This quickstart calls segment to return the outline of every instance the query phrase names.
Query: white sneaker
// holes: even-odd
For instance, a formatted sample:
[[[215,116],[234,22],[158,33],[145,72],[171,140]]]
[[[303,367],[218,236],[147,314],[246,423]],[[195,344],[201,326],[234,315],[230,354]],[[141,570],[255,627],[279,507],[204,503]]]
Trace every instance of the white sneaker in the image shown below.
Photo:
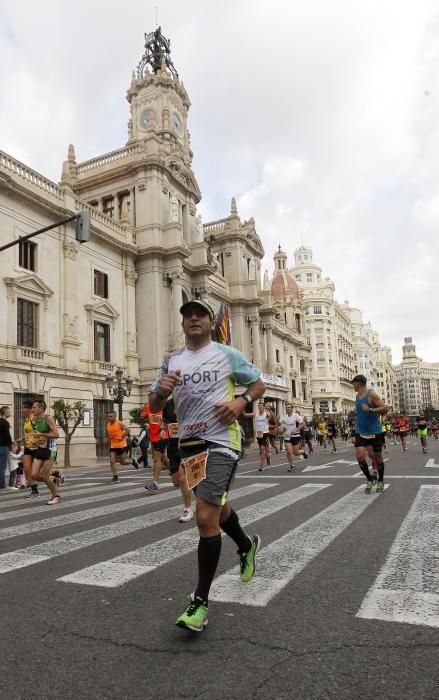
[[[179,522],[184,523],[182,522],[187,522],[193,519],[193,510],[190,506],[190,508],[184,508],[183,512],[179,519]]]

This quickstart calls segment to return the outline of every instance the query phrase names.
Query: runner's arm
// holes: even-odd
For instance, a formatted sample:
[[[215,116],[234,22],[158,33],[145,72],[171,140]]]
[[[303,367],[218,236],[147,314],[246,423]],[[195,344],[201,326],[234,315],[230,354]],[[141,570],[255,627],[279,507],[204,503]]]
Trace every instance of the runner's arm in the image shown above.
[[[376,392],[372,391],[370,394],[371,405],[368,405],[369,409],[367,412],[382,415],[386,414],[388,412],[389,408],[384,402],[381,398]]]
[[[44,437],[51,438],[59,438],[59,431],[54,420],[52,416],[48,416],[47,418],[47,422],[49,429],[50,427],[50,432],[44,433]]]

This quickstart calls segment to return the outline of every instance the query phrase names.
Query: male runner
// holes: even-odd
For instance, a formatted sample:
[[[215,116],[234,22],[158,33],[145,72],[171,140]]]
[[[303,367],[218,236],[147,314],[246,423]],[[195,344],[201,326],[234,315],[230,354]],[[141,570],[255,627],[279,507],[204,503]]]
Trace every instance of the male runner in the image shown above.
[[[162,429],[163,411],[151,411],[150,405],[146,405],[143,411],[143,416],[149,425],[149,432],[153,453],[153,478],[146,483],[145,490],[157,493],[159,489],[159,483],[162,466],[166,469],[169,469],[169,460],[167,456],[168,436],[168,432]]]
[[[271,402],[266,399],[264,403],[266,409],[269,413],[269,418],[268,422],[269,426],[269,442],[271,446],[275,451],[278,455],[279,450],[276,444],[278,421],[273,409]]]
[[[438,422],[436,418],[432,418],[430,425],[431,433],[432,437],[436,440],[438,440],[439,423]]]
[[[320,434],[321,442],[320,440],[321,447],[322,445],[325,450],[327,448],[327,444],[326,439],[328,435],[328,428],[326,420],[323,416],[322,418],[319,422],[318,427]]]
[[[422,450],[423,454],[427,452],[427,439],[428,425],[428,421],[423,411],[420,411],[420,415],[415,418],[417,429],[417,435],[421,442]]]
[[[164,360],[158,376],[151,387],[150,402],[151,411],[156,412],[163,409],[169,395],[173,393],[179,426],[180,450],[188,481],[196,494],[196,518],[200,536],[198,547],[198,581],[189,603],[176,621],[176,625],[200,633],[207,624],[209,591],[217,568],[221,551],[221,529],[233,539],[237,546],[241,564],[240,580],[246,582],[253,577],[255,570],[255,559],[261,543],[258,535],[246,536],[240,525],[238,516],[228,501],[228,495],[240,455],[241,447],[241,434],[238,419],[248,404],[262,396],[265,389],[260,370],[250,364],[242,354],[233,347],[219,344],[211,340],[211,332],[214,326],[214,310],[205,300],[194,300],[183,304],[180,310],[183,318],[182,326],[186,339],[186,347],[177,351]],[[236,385],[248,388],[246,392],[234,399],[234,389]]]
[[[129,429],[123,422],[118,420],[115,411],[109,411],[107,415],[108,421],[106,427],[106,431],[110,447],[109,452],[112,477],[109,484],[120,483],[117,467],[117,459],[121,466],[133,463],[126,453],[127,449],[127,442],[126,438],[129,433]]]
[[[327,422],[328,437],[332,445],[332,452],[337,454],[337,448],[336,444],[335,439],[337,435],[337,426],[336,422],[333,417],[334,416],[329,416]]]
[[[269,426],[269,419],[272,412],[266,408],[264,402],[260,400],[258,403],[258,412],[245,412],[242,414],[246,417],[253,417],[254,419],[255,432],[260,454],[260,465],[258,471],[264,471],[264,459],[269,466],[271,462]]]
[[[51,474],[52,466],[56,459],[57,451],[57,446],[56,442],[59,437],[59,432],[53,417],[46,414],[47,406],[43,400],[36,400],[32,406],[32,413],[34,417],[33,424],[35,437],[38,447],[34,450],[31,468],[31,477],[33,481],[45,483],[51,493],[51,497],[46,505],[54,505],[60,503],[62,499],[58,491],[58,483],[54,482]]]
[[[303,416],[303,429],[302,427],[303,439],[304,443],[307,445],[308,449],[308,454],[310,454],[314,451],[311,439],[312,437],[312,430],[311,426],[308,422],[307,418]]]
[[[382,456],[383,436],[381,422],[379,416],[387,412],[388,408],[378,394],[371,389],[367,389],[367,378],[363,375],[356,375],[352,381],[353,386],[356,393],[356,408],[355,443],[356,455],[360,468],[365,476],[367,481],[365,492],[370,495],[373,483],[370,477],[368,464],[366,460],[367,446],[372,446],[374,458],[378,471],[377,493],[382,493],[384,489],[384,464]]]
[[[280,420],[280,429],[284,435],[289,465],[287,472],[295,472],[296,470],[294,463],[294,456],[296,456],[300,459],[306,459],[307,457],[306,453],[301,446],[301,439],[300,432],[304,425],[301,416],[293,411],[293,406],[289,403],[285,405],[286,413]]]
[[[404,412],[400,412],[398,416],[395,421],[395,427],[397,432],[401,439],[402,451],[407,451],[407,437],[409,433],[410,429],[409,423],[409,419],[406,417]]]
[[[183,523],[192,520],[193,516],[193,510],[191,506],[192,495],[187,483],[185,472],[182,465],[179,447],[178,425],[174,401],[172,398],[167,401],[163,410],[163,416],[161,426],[161,432],[164,436],[169,435],[167,446],[167,455],[169,462],[169,470],[173,484],[176,488],[180,488],[182,494],[184,510],[182,514],[179,518],[179,522]]]

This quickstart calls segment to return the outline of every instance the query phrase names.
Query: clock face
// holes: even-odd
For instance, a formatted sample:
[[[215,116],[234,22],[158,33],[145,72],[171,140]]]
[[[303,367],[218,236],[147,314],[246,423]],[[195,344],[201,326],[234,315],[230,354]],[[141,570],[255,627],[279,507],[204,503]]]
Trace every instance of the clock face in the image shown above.
[[[172,128],[176,131],[177,135],[181,137],[183,134],[183,126],[181,121],[178,115],[174,112],[172,115]]]
[[[139,123],[142,129],[148,129],[154,124],[156,120],[156,116],[154,110],[150,109],[144,109],[141,114]]]

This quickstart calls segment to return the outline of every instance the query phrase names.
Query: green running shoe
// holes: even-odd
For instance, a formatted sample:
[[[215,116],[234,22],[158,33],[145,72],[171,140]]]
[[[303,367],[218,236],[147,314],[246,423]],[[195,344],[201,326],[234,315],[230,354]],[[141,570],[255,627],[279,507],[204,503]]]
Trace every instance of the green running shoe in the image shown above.
[[[208,607],[201,599],[195,598],[194,594],[192,594],[189,602],[182,613],[177,617],[176,626],[196,632],[202,632],[204,628],[208,623]]]
[[[365,492],[366,494],[370,494],[372,489],[373,483],[373,481],[367,481],[366,488],[365,487]]]
[[[240,553],[240,580],[243,582],[247,582],[251,580],[255,572],[255,559],[261,545],[261,538],[257,535],[253,535],[248,537],[250,538],[252,544],[248,552],[244,553]]]
[[[384,482],[382,481],[377,483],[376,492],[379,493],[383,493],[384,489]]]

